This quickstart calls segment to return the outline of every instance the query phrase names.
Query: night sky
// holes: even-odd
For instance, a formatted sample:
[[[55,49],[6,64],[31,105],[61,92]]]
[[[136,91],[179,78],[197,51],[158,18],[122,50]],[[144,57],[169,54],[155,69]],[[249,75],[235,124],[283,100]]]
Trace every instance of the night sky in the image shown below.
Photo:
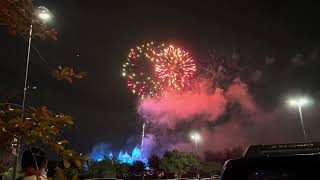
[[[295,3],[291,1],[223,1],[208,0],[196,1],[151,0],[145,1],[95,0],[87,1],[56,0],[54,1],[36,1],[37,4],[46,6],[54,15],[54,21],[49,24],[59,32],[58,41],[48,40],[44,41],[34,40],[31,58],[29,85],[38,89],[28,91],[27,104],[34,106],[47,105],[51,110],[72,115],[75,119],[75,128],[67,131],[65,135],[71,140],[72,146],[81,151],[88,152],[94,144],[101,142],[112,143],[117,147],[125,145],[128,138],[133,137],[140,131],[141,123],[136,113],[137,98],[128,92],[125,81],[121,76],[121,64],[125,61],[129,49],[138,44],[148,41],[171,42],[191,51],[195,58],[204,56],[210,47],[231,50],[235,48],[242,52],[249,53],[256,57],[262,57],[269,55],[277,57],[287,58],[307,49],[319,47],[320,37],[320,26],[319,5],[305,2]],[[19,36],[14,37],[9,35],[5,27],[0,27],[0,88],[1,92],[15,92],[14,102],[20,103],[23,88],[24,70],[27,46],[25,41]],[[59,65],[69,65],[78,70],[88,71],[88,77],[71,85],[66,82],[53,80],[48,69]],[[41,59],[34,49],[37,49],[45,60]]]

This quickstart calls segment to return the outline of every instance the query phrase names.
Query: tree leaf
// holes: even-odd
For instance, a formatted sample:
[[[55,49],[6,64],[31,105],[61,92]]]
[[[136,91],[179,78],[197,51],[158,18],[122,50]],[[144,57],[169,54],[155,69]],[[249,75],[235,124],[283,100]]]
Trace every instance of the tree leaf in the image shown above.
[[[90,158],[87,156],[81,156],[80,159],[82,161],[88,161]]]
[[[60,152],[60,148],[58,144],[55,144],[51,147],[53,147],[54,152],[58,154]]]
[[[75,72],[73,68],[72,67],[64,66],[66,67],[58,66],[57,68],[52,71],[52,76],[58,80],[65,80],[72,84],[74,79],[81,79],[87,75],[87,72]]]
[[[78,160],[73,161],[75,162],[76,166],[80,169],[82,167],[82,163]]]
[[[23,140],[24,143],[30,145],[28,144],[32,144],[36,142],[36,138],[33,136],[25,136]]]
[[[69,161],[65,159],[64,158],[63,163],[65,168],[70,168],[71,165]]]
[[[22,120],[16,119],[12,119],[10,120],[9,120],[8,124],[11,125],[16,124],[20,123],[18,122]]]
[[[63,155],[64,157],[69,159],[69,158],[74,156],[75,152],[72,150],[68,149],[63,151]]]
[[[64,144],[69,144],[69,141],[65,139],[64,140],[63,139],[61,143]]]
[[[65,122],[66,122],[70,125],[71,125],[75,124],[73,122],[73,120],[71,116],[65,116],[65,120],[64,118]]]
[[[58,167],[56,167],[56,172],[58,179],[63,180],[66,178],[64,177],[62,169]]]

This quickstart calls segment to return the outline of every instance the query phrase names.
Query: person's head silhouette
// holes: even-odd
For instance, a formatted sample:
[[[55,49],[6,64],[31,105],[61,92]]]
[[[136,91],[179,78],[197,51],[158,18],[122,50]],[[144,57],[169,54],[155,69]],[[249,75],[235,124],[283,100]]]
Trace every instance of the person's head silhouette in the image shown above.
[[[26,177],[27,176],[34,176],[38,175],[43,177],[46,176],[47,160],[45,154],[41,149],[37,148],[31,148],[30,150],[26,150],[23,154],[22,158],[21,167]]]

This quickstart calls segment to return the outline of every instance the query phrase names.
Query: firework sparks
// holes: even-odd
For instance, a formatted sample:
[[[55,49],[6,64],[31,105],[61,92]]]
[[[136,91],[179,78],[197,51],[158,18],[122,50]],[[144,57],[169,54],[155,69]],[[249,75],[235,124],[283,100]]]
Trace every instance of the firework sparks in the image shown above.
[[[190,55],[189,52],[184,51],[179,48],[175,48],[172,44],[164,49],[158,54],[158,58],[155,62],[155,72],[158,79],[159,77],[161,86],[165,88],[168,91],[173,91],[178,92],[190,86],[190,80],[194,75],[196,70],[196,66],[194,60]]]
[[[190,86],[190,79],[194,76],[196,69],[195,62],[188,52],[175,47],[171,45],[167,46],[163,44],[157,46],[152,42],[151,42],[136,47],[136,48],[130,50],[128,55],[127,62],[123,64],[122,75],[127,78],[127,85],[134,95],[136,94],[143,99],[144,98],[158,97],[171,91],[178,92],[183,90]]]
[[[156,59],[157,54],[155,50],[156,48],[153,42],[152,42],[138,46],[130,51],[127,58],[127,62],[123,66],[122,72],[122,76],[127,77],[127,85],[133,94],[137,94],[139,97],[143,98],[157,96],[157,92],[158,92],[160,87],[158,81],[154,77],[152,60]]]

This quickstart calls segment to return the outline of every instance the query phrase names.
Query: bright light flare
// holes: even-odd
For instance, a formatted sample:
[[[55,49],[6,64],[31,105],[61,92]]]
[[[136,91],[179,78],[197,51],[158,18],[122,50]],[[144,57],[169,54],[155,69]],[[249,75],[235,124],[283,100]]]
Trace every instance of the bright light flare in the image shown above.
[[[197,132],[192,132],[190,135],[191,140],[197,142],[199,142],[201,139],[201,137],[199,133]]]
[[[41,6],[39,7],[38,7],[36,11],[35,10],[35,14],[39,17],[38,18],[45,22],[50,21],[52,17],[52,15],[48,9],[45,7]]]
[[[293,106],[301,106],[299,107],[305,106],[311,103],[311,100],[309,98],[305,97],[293,97],[295,98],[291,98],[287,101],[288,105]]]
[[[51,17],[48,13],[42,12],[39,14],[38,13],[38,17],[43,20],[48,21]]]

